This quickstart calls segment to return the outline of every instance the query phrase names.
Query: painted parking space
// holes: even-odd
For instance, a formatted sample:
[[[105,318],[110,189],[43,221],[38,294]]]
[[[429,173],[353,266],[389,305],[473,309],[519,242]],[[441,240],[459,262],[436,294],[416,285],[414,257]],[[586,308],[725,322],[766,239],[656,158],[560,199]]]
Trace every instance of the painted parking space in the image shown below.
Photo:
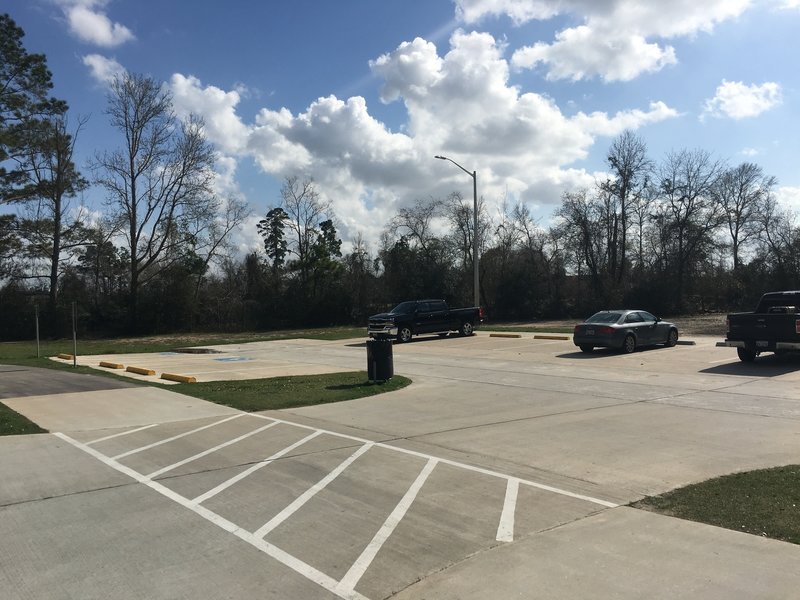
[[[138,427],[81,441],[63,433],[56,436],[234,536],[340,598],[381,598],[484,548],[510,543],[517,537],[616,506],[613,502],[404,448],[257,414],[240,414],[185,422]],[[541,508],[555,504],[563,507],[554,520],[541,521]]]

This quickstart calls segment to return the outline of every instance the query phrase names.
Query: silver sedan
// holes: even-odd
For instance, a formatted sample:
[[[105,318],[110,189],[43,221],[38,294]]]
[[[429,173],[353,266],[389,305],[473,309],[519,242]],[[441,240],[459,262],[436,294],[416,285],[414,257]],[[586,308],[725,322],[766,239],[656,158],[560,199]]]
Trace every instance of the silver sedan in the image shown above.
[[[632,353],[637,347],[661,344],[671,348],[677,344],[678,336],[678,329],[676,325],[656,317],[646,310],[607,310],[596,313],[584,322],[574,327],[573,342],[584,352],[590,352],[596,347],[605,347],[619,349],[626,353]]]

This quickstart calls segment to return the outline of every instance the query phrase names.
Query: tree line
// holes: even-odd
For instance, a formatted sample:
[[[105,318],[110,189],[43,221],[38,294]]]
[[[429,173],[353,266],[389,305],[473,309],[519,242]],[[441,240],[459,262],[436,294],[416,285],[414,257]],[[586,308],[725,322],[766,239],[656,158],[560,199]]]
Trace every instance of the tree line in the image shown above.
[[[257,228],[263,247],[241,258],[232,246],[231,235],[250,214],[242,198],[221,196],[213,187],[215,151],[205,137],[202,119],[176,117],[168,89],[152,77],[122,74],[111,83],[104,117],[118,133],[118,148],[96,153],[83,174],[72,159],[85,119],[69,117],[67,103],[51,96],[52,83],[44,55],[27,53],[22,42],[24,33],[7,14],[0,18],[0,206],[11,211],[0,216],[0,338],[30,338],[33,332],[34,305],[41,310],[44,335],[57,337],[69,333],[71,304],[78,306],[81,330],[87,335],[134,334],[208,330],[227,331],[365,323],[368,315],[406,299],[437,297],[462,306],[472,299],[473,235],[479,238],[480,299],[492,321],[582,317],[603,307],[637,306],[662,315],[749,307],[763,290],[796,288],[800,269],[800,233],[793,215],[775,201],[776,180],[755,163],[727,164],[701,149],[681,149],[653,161],[642,138],[627,130],[612,142],[606,156],[607,176],[588,188],[564,192],[552,222],[543,226],[524,204],[504,203],[492,212],[482,198],[478,204],[478,231],[473,230],[473,204],[455,192],[444,198],[421,198],[403,208],[386,224],[375,254],[360,235],[344,250],[332,203],[325,200],[314,180],[301,174],[288,176]],[[100,215],[86,213],[75,201],[91,184],[104,191],[105,203]]]

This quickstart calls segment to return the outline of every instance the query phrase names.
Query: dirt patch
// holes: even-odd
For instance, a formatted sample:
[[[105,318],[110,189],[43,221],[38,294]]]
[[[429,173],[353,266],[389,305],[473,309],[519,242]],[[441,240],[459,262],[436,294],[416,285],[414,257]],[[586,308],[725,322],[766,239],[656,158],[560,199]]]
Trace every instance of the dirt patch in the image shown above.
[[[177,348],[173,351],[177,353],[194,354],[221,354],[223,351],[207,348]]]

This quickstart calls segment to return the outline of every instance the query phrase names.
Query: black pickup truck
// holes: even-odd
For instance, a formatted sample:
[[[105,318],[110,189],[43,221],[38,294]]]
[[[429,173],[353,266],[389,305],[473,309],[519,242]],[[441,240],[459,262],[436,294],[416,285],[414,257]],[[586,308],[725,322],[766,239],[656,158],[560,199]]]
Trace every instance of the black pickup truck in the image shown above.
[[[739,359],[744,362],[753,362],[760,353],[768,351],[779,353],[800,350],[800,291],[767,292],[762,297],[753,313],[736,313],[728,315],[726,340],[719,345],[737,348]]]
[[[369,316],[368,335],[373,338],[383,338],[394,337],[400,342],[409,342],[414,334],[437,333],[441,336],[445,336],[451,331],[457,331],[462,335],[471,335],[476,327],[481,324],[485,315],[481,307],[450,309],[444,300],[434,299],[401,302],[389,312]]]

